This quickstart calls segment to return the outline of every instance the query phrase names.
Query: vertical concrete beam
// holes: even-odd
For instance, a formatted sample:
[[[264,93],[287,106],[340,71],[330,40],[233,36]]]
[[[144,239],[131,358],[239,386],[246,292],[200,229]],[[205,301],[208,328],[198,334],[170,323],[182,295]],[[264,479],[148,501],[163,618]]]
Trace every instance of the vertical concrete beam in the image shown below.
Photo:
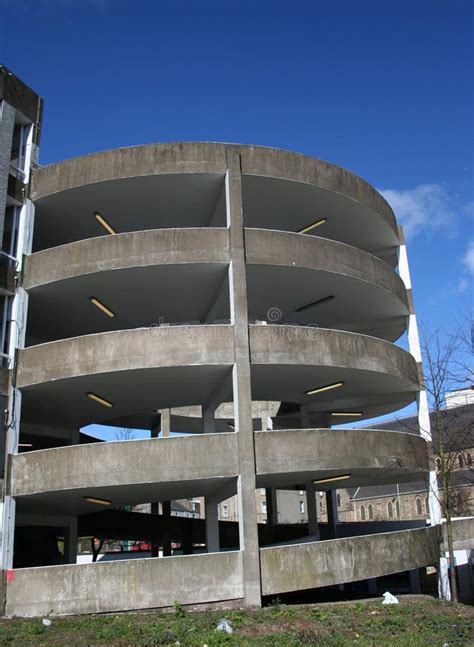
[[[266,500],[267,520],[268,525],[278,525],[278,514],[277,493],[277,489],[272,487],[268,487],[265,491]]]
[[[238,434],[238,458],[239,462],[238,497],[239,531],[240,549],[243,555],[243,580],[245,604],[249,606],[261,606],[261,591],[260,562],[255,492],[256,488],[256,471],[253,429],[248,318],[242,192],[240,155],[236,149],[230,147],[227,154],[226,201],[227,225],[229,229],[231,256],[229,271],[229,289],[231,316],[233,327],[235,355],[235,363],[233,367],[233,386],[235,427]]]
[[[317,510],[316,495],[315,487],[312,482],[308,482],[305,486],[306,490],[307,505],[308,523],[308,535],[316,535],[319,539],[318,522]]]
[[[422,357],[418,326],[413,302],[411,278],[410,274],[407,251],[402,227],[399,227],[400,246],[399,251],[399,273],[409,296],[408,339],[409,350],[417,363],[420,382],[420,389],[417,395],[418,421],[421,435],[431,445],[432,439],[428,400],[426,390],[423,384],[423,374]],[[441,509],[436,470],[431,470],[427,480],[430,521],[432,526],[441,524]],[[451,599],[450,586],[449,588],[446,560],[441,558],[438,567],[438,584],[439,596],[443,599]]]
[[[64,547],[64,556],[66,564],[76,564],[77,560],[78,527],[77,517],[70,517],[68,526],[65,528]]]
[[[171,429],[171,409],[164,409],[160,411],[160,425],[162,437],[169,437]]]
[[[329,534],[329,538],[336,539],[338,535],[338,529],[337,531],[338,521],[337,494],[337,490],[331,490],[326,492],[326,502]]]
[[[218,503],[214,500],[207,497],[205,499],[205,517],[206,539],[206,545],[208,553],[220,551],[219,524],[218,515]]]

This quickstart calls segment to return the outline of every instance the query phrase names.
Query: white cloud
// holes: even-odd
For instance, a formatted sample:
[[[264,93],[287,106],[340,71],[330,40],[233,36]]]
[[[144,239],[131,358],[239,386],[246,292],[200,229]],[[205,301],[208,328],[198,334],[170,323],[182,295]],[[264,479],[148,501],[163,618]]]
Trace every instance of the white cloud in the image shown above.
[[[468,247],[463,257],[463,263],[471,274],[474,274],[474,240],[469,242]]]
[[[412,237],[420,233],[429,233],[441,229],[453,231],[456,213],[452,206],[452,200],[444,187],[437,184],[424,184],[408,190],[383,189],[379,191],[389,203],[394,211],[397,219],[403,226],[406,237]]]

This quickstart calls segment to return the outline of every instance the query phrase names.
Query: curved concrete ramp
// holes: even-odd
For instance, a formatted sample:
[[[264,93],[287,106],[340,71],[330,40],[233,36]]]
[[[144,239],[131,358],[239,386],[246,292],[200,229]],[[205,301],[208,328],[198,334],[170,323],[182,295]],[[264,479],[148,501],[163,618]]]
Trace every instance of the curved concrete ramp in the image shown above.
[[[436,526],[419,529],[363,536],[286,546],[261,549],[262,596],[327,586],[377,577],[413,569],[436,563],[439,555],[438,532]]]
[[[7,616],[52,616],[145,609],[171,606],[176,602],[183,604],[195,604],[243,598],[242,552],[228,552],[202,555],[144,559],[88,564],[19,569],[14,571],[8,586],[8,599],[6,611]]]

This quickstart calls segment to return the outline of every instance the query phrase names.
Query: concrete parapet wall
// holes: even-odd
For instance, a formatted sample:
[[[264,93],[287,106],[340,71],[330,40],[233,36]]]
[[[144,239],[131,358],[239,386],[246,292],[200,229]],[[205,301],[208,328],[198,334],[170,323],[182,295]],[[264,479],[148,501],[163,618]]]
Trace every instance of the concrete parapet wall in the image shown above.
[[[157,367],[205,365],[231,365],[234,361],[232,326],[178,326],[135,329],[89,335],[38,345],[19,351],[18,388],[55,380],[72,378],[84,375]]]
[[[439,556],[438,527],[395,532],[279,547],[261,549],[262,595],[268,595],[334,585],[343,582],[350,582],[387,575],[436,563]]]
[[[238,465],[236,455],[237,438],[235,433],[222,433],[217,435],[209,434],[201,436],[124,441],[72,446],[19,454],[13,457],[13,486],[14,496],[24,496],[37,493],[79,489],[87,487],[99,488],[144,483],[161,483],[221,477],[232,477],[238,475]]]
[[[260,432],[255,433],[257,474],[284,474],[294,472],[306,472],[332,470],[374,469],[407,470],[412,474],[414,470],[428,471],[429,467],[426,441],[422,437],[411,434],[378,430],[348,429],[315,429],[307,430]]]
[[[452,521],[454,550],[467,550],[474,549],[474,518],[466,518],[464,519],[456,519]],[[442,528],[443,532],[441,549],[448,552],[448,544],[446,523],[443,523]]]
[[[408,305],[406,289],[398,274],[385,262],[369,253],[340,242],[314,236],[302,236],[298,233],[248,228],[245,230],[246,252],[246,260],[247,264],[284,266],[293,268],[298,267],[335,273],[368,282],[379,288],[383,289],[399,298],[405,306],[408,315]]]
[[[14,571],[7,586],[7,600],[6,615],[11,616],[53,616],[120,611],[172,606],[176,602],[183,604],[196,604],[239,599],[243,597],[242,574],[242,555],[239,551],[201,555],[98,563],[83,565],[73,565],[18,569]]]
[[[190,228],[188,229],[171,229],[144,231],[97,237],[60,246],[32,254],[26,258],[23,285],[27,290],[37,286],[82,275],[134,267],[188,263],[228,263],[230,259],[228,230],[221,228]]]

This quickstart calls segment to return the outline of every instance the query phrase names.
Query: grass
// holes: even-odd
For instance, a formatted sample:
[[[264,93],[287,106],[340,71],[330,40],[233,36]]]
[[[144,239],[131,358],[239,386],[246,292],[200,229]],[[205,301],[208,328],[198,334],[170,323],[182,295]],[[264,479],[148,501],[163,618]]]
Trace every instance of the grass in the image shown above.
[[[449,647],[474,645],[474,607],[456,605],[426,598],[402,599],[399,605],[383,606],[380,601],[360,602],[341,604],[287,606],[277,603],[257,611],[236,610],[224,611],[188,612],[177,603],[173,613],[130,613],[51,618],[51,627],[45,627],[40,619],[17,619],[0,620],[0,645],[55,646],[150,646],[210,647],[226,645],[237,646],[285,647],[320,645],[338,647],[350,645],[404,647],[443,647],[446,643]],[[215,631],[220,618],[228,619],[234,630],[233,634]]]

